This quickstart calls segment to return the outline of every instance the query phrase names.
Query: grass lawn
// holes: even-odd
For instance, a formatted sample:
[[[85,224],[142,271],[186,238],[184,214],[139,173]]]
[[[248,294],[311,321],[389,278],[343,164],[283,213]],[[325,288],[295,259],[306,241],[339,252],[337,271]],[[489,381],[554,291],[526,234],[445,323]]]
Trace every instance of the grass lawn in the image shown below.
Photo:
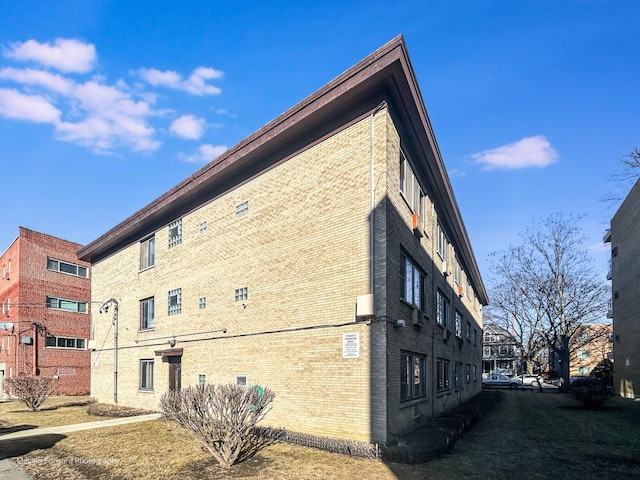
[[[524,477],[528,479],[575,479],[640,478],[640,402],[618,398],[610,399],[602,410],[586,410],[565,394],[530,391],[503,391],[486,397],[497,402],[456,445],[451,453],[429,463],[416,465],[396,464],[329,453],[314,449],[282,444],[271,445],[249,460],[226,471],[219,468],[214,460],[196,444],[178,438],[168,431],[162,420],[72,433],[56,438],[31,439],[0,446],[0,458],[12,457],[37,479],[188,479],[192,478],[310,479],[459,479],[510,479]],[[15,426],[22,423],[44,425],[75,423],[102,418],[88,415],[86,406],[69,406],[32,413],[18,403],[0,404],[0,421]],[[44,409],[55,406],[50,399]],[[58,405],[66,401],[57,399]],[[61,421],[55,422],[56,414]]]

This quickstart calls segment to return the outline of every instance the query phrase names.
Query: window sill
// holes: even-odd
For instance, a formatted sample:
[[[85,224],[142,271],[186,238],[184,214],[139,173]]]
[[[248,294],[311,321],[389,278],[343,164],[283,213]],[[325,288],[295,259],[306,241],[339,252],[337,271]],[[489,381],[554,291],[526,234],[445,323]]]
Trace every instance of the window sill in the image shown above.
[[[138,333],[146,333],[153,332],[155,331],[155,327],[150,327],[152,328],[140,329],[139,328]]]
[[[143,269],[139,270],[139,274],[145,272],[154,268],[156,266],[154,265],[156,264],[152,265]]]
[[[414,399],[402,400],[399,406],[400,409],[408,408],[420,403],[427,402],[429,398],[425,395]]]
[[[155,393],[155,390],[151,389],[138,389],[138,393],[152,394]]]

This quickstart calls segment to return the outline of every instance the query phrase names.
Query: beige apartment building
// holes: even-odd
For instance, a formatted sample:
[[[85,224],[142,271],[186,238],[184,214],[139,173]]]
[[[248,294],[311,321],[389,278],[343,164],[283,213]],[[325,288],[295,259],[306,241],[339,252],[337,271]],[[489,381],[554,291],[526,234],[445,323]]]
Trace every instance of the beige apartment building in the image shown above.
[[[611,244],[611,271],[609,276],[612,282],[612,312],[613,324],[614,390],[621,396],[629,398],[640,398],[640,311],[637,300],[640,296],[640,179],[633,187],[611,220],[611,225],[605,236],[605,242]]]
[[[482,308],[489,300],[433,133],[403,38],[399,36],[385,45],[78,252],[81,259],[92,262],[92,301],[115,300],[110,311],[94,317],[91,394],[99,401],[155,409],[164,391],[202,383],[231,383],[268,386],[277,394],[268,422],[307,435],[383,444],[481,391],[482,347]]]

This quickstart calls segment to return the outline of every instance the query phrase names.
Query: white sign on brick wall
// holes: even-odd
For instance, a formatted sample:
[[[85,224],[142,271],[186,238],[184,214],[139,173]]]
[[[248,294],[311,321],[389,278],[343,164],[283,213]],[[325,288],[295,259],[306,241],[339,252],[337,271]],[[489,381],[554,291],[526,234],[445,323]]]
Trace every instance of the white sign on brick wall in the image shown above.
[[[343,358],[359,358],[359,333],[344,333],[343,336],[343,340],[342,344],[343,350]]]

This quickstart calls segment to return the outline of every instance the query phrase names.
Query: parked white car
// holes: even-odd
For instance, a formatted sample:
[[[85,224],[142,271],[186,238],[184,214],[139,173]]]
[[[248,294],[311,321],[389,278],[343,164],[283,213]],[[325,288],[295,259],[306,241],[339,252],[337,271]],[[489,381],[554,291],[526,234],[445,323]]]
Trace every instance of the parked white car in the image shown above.
[[[522,377],[522,384],[525,386],[532,386],[537,387],[540,383],[540,386],[543,382],[542,378],[538,375],[528,374],[524,374]]]
[[[500,387],[517,388],[523,385],[522,381],[518,378],[513,378],[500,374],[491,374],[487,377],[482,380],[483,387]]]

